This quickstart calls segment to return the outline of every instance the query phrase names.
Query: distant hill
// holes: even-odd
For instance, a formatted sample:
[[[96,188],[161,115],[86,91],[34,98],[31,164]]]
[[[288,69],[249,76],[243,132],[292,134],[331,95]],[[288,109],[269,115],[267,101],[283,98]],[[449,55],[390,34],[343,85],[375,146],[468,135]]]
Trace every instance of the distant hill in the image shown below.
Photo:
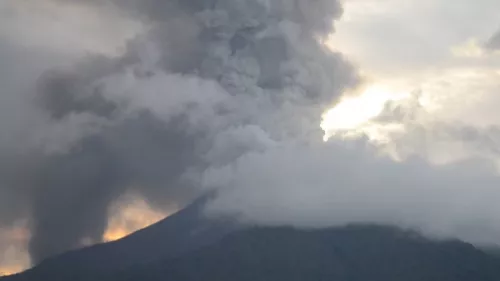
[[[117,242],[100,245],[69,253],[49,260],[29,271],[12,277],[0,278],[1,281],[160,281],[193,281],[197,280],[220,281],[293,281],[297,280],[314,281],[328,280],[349,281],[500,281],[500,257],[480,250],[469,244],[458,241],[431,241],[415,233],[389,227],[373,226],[353,226],[316,230],[302,230],[291,228],[240,228],[228,222],[205,220],[199,213],[202,204],[198,203],[156,225],[141,231]]]

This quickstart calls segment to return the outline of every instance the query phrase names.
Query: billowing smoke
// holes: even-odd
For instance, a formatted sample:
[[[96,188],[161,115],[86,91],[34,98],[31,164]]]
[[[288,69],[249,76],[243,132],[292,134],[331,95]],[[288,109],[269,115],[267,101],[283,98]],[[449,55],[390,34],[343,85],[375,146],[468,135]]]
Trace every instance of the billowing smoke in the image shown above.
[[[421,229],[431,234],[448,235],[483,242],[495,242],[500,232],[500,223],[497,218],[498,178],[489,162],[480,160],[437,167],[415,156],[397,162],[381,155],[380,151],[364,140],[323,143],[320,127],[322,113],[336,102],[345,89],[356,86],[359,80],[354,70],[339,53],[334,53],[323,44],[342,11],[338,2],[333,0],[110,0],[106,1],[44,0],[54,3],[113,10],[116,14],[142,22],[144,31],[128,42],[120,55],[89,55],[69,66],[39,69],[28,67],[17,73],[15,67],[0,76],[5,94],[0,96],[0,224],[4,226],[28,216],[31,233],[30,254],[34,263],[61,252],[91,242],[101,241],[115,202],[125,194],[140,194],[153,208],[171,211],[171,205],[180,206],[207,192],[217,192],[207,209],[207,215],[232,214],[246,222],[272,225],[289,224],[301,227],[319,227],[363,222],[401,225]],[[44,53],[38,56],[52,62],[51,56]],[[425,134],[409,134],[423,139]]]
[[[207,169],[227,166],[249,152],[262,152],[286,140],[307,142],[312,138],[322,139],[319,127],[321,113],[339,97],[344,88],[353,86],[358,82],[355,73],[339,54],[331,52],[321,42],[333,29],[333,23],[343,12],[338,2],[333,0],[191,0],[187,1],[155,0],[92,1],[88,2],[58,0],[59,5],[93,5],[116,9],[125,15],[143,21],[148,30],[129,41],[123,54],[117,57],[90,55],[72,66],[47,70],[33,82],[35,95],[26,111],[34,115],[16,140],[11,140],[4,150],[6,166],[1,170],[3,183],[0,193],[8,193],[7,202],[16,202],[15,206],[6,208],[6,222],[25,212],[30,216],[32,237],[29,246],[32,262],[37,263],[50,256],[81,245],[85,241],[100,242],[106,228],[109,209],[115,199],[127,192],[139,193],[154,207],[168,209],[169,204],[181,205],[209,190],[202,187]]]

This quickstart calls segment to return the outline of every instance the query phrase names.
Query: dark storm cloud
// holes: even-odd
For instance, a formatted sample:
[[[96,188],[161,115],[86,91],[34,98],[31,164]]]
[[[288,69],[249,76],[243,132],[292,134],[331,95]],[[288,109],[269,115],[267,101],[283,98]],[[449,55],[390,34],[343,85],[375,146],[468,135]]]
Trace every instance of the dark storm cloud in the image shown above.
[[[32,237],[30,247],[32,262],[37,263],[48,257],[81,245],[83,240],[99,242],[106,228],[109,209],[112,202],[128,191],[139,193],[155,206],[167,209],[170,203],[183,204],[204,191],[199,188],[201,174],[210,166],[225,165],[249,151],[259,151],[280,139],[292,136],[305,128],[316,133],[321,111],[337,99],[343,89],[355,85],[357,80],[352,69],[339,54],[333,53],[320,43],[320,36],[332,31],[333,22],[342,12],[337,1],[275,0],[212,0],[168,1],[150,0],[82,1],[56,0],[62,5],[112,5],[126,14],[142,20],[152,28],[128,42],[124,54],[115,58],[91,55],[72,67],[47,71],[36,80],[36,95],[31,104],[42,122],[28,134],[29,143],[23,151],[13,156],[20,165],[7,165],[15,171],[13,183],[1,189],[11,194],[22,191],[20,212],[30,212]]]

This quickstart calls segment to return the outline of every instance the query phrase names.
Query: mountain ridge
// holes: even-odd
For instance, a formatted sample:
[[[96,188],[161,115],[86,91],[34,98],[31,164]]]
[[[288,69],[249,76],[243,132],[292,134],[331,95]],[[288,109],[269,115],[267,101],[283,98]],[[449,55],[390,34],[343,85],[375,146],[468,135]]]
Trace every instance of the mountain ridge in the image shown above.
[[[356,225],[319,229],[301,229],[290,227],[277,227],[241,226],[232,221],[207,219],[203,214],[204,201],[199,201],[158,223],[117,241],[70,252],[51,259],[23,273],[8,277],[0,278],[1,281],[130,281],[134,280],[149,281],[171,280],[182,281],[214,280],[223,281],[297,280],[382,281],[500,281],[500,256],[493,255],[474,246],[457,240],[435,241],[427,238],[414,231],[403,230],[396,227],[371,225]]]

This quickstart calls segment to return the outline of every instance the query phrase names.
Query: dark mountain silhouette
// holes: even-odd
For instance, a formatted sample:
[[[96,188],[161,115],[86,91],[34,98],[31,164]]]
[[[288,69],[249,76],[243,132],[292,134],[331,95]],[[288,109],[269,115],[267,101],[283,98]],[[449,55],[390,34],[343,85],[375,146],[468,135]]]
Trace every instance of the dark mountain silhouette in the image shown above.
[[[218,243],[177,259],[165,259],[153,265],[141,266],[128,269],[102,280],[116,281],[141,280],[155,281],[164,280],[236,280],[240,281],[263,280],[308,280],[375,281],[487,281],[500,280],[500,259],[489,255],[468,244],[458,241],[434,242],[421,237],[415,233],[402,231],[394,228],[370,226],[350,226],[350,227],[309,231],[286,228],[258,228],[246,230],[230,235]]]
[[[274,228],[251,227],[242,228],[228,221],[206,219],[200,212],[204,202],[200,201],[159,223],[118,241],[71,252],[51,259],[24,273],[0,279],[2,281],[57,281],[61,280],[90,281],[190,281],[201,280],[228,281],[293,280],[387,281],[500,281],[500,257],[459,241],[432,241],[412,232],[390,227],[374,226],[350,226],[339,228],[304,230],[284,227]]]

